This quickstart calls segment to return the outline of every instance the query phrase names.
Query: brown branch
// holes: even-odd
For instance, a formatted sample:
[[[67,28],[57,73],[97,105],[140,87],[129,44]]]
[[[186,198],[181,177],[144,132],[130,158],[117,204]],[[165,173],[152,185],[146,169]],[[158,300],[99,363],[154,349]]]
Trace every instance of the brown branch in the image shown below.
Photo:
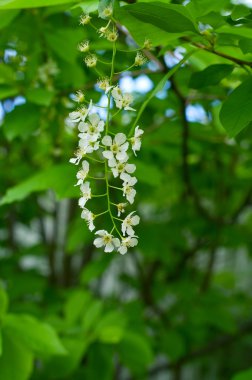
[[[213,47],[211,47],[204,45],[200,43],[193,42],[187,37],[183,37],[182,40],[183,40],[190,43],[194,46],[202,50],[204,50],[208,52],[218,56],[224,58],[237,64],[241,66],[247,66],[252,67],[252,62],[241,59],[234,57],[222,52],[214,50]]]
[[[252,320],[249,320],[240,326],[240,327],[235,334],[224,335],[212,341],[204,346],[197,349],[185,355],[176,362],[164,364],[155,367],[150,370],[150,375],[155,375],[160,372],[174,369],[178,366],[188,362],[189,361],[194,360],[207,355],[214,353],[218,350],[222,349],[222,348],[234,343],[235,342],[240,339],[249,332],[252,331]]]

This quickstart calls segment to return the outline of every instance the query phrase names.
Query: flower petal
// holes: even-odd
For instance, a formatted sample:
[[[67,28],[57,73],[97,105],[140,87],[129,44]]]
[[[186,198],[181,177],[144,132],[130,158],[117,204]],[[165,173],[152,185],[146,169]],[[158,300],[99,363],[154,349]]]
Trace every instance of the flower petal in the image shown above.
[[[111,146],[112,144],[112,140],[111,136],[107,135],[105,136],[104,136],[102,140],[102,144],[106,146]]]

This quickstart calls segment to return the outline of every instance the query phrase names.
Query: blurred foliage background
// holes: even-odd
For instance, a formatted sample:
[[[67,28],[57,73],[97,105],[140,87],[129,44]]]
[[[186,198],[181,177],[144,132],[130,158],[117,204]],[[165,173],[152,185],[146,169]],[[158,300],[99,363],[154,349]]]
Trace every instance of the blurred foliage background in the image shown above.
[[[105,59],[111,57],[111,44],[98,36],[93,28],[78,25],[81,12],[91,12],[94,25],[100,26],[103,21],[97,17],[98,1],[42,0],[0,0],[0,193],[1,197],[0,220],[0,275],[1,279],[0,296],[0,380],[96,380],[129,379],[174,380],[252,380],[252,260],[251,255],[252,233],[252,151],[251,147],[252,93],[252,10],[249,5],[235,4],[227,0],[204,0],[151,2],[138,0],[117,3],[116,17],[119,29],[118,47],[129,50],[149,37],[154,48],[147,52],[149,63],[117,77],[122,87],[133,92],[135,100],[134,108],[138,109],[163,77],[189,50],[195,53],[183,64],[149,103],[140,120],[140,127],[145,130],[142,150],[137,159],[137,200],[141,223],[138,229],[139,246],[124,256],[117,254],[105,254],[93,246],[92,237],[80,215],[78,204],[78,190],[74,187],[76,170],[68,162],[75,149],[77,139],[76,132],[64,121],[74,108],[73,95],[79,88],[96,101],[101,101],[101,94],[95,90],[97,75],[83,64],[83,58],[76,45],[84,39],[90,40],[92,48]],[[115,71],[123,70],[132,64],[135,54],[118,52]],[[116,120],[119,132],[134,116],[122,114]],[[107,68],[101,65],[98,70],[105,75]]]

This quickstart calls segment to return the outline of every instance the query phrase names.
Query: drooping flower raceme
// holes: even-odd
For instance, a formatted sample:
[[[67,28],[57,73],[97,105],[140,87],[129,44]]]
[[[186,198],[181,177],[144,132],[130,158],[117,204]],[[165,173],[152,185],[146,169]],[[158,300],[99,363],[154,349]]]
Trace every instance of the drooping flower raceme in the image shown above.
[[[100,224],[104,220],[109,229],[99,229],[95,233],[94,245],[98,248],[103,248],[106,253],[116,251],[123,255],[131,248],[138,244],[138,238],[135,232],[135,226],[139,225],[140,217],[132,210],[124,219],[120,219],[128,207],[134,203],[136,193],[135,186],[138,180],[134,175],[137,166],[129,161],[140,149],[143,130],[134,125],[121,131],[111,123],[113,113],[136,111],[131,106],[134,100],[131,94],[123,92],[118,83],[113,82],[116,52],[116,41],[118,34],[113,17],[113,10],[111,6],[103,10],[102,18],[109,19],[108,23],[104,26],[99,28],[98,32],[101,38],[105,38],[113,44],[113,54],[111,64],[111,71],[108,76],[99,79],[97,85],[107,98],[107,107],[104,120],[97,111],[99,104],[93,104],[92,100],[88,101],[82,91],[77,91],[74,99],[79,105],[78,109],[69,113],[69,119],[72,125],[76,125],[78,132],[78,148],[74,155],[69,161],[75,165],[81,165],[76,175],[77,181],[74,186],[79,186],[80,190],[79,206],[82,210],[81,218],[85,220],[90,231],[95,231]],[[99,65],[99,54],[92,51],[92,44],[88,41],[84,41],[79,46],[80,53],[87,54],[84,61],[89,68]],[[84,14],[81,18],[81,25],[90,24],[91,17]],[[138,55],[138,64],[141,57],[144,62],[142,55]],[[91,207],[87,208],[90,202]]]

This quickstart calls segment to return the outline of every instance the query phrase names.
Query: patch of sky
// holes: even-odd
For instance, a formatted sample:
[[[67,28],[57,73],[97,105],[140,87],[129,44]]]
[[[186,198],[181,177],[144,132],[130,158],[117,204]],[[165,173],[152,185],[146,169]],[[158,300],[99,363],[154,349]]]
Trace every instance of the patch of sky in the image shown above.
[[[170,89],[171,85],[170,81],[167,81],[162,90],[158,91],[156,95],[157,98],[162,100],[163,99],[167,98],[168,94],[167,95],[167,90]]]
[[[200,104],[196,104],[192,105],[191,104],[186,107],[186,117],[189,122],[198,122],[204,124],[205,124],[208,122],[208,118],[206,113],[204,109]]]
[[[2,122],[4,115],[4,111],[3,106],[1,101],[0,104],[0,122]]]
[[[170,68],[177,64],[184,56],[184,55],[186,51],[184,48],[179,46],[172,52],[167,52],[164,56],[164,60],[167,66],[168,67]]]
[[[150,91],[153,87],[153,83],[149,78],[149,77],[143,74],[144,75],[141,75],[135,79],[129,76],[128,75],[121,78],[119,82],[120,88],[125,92],[131,92],[146,93]]]
[[[252,0],[232,0],[232,3],[237,5],[238,4],[246,5],[247,6],[251,8],[252,8]]]
[[[4,61],[8,63],[12,61],[12,58],[17,56],[17,51],[13,49],[5,49],[4,52]]]

